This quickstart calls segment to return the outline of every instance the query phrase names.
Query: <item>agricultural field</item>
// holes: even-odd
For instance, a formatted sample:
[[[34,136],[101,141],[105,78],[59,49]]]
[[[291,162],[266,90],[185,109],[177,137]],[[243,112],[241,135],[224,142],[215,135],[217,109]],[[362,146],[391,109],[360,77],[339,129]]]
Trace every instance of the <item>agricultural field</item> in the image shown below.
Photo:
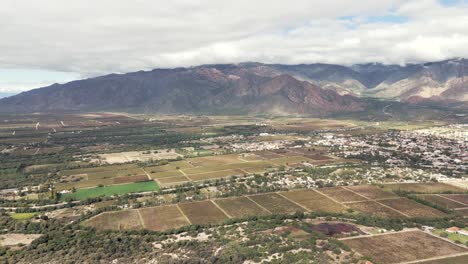
[[[366,198],[351,191],[343,188],[341,187],[332,187],[330,188],[323,188],[319,189],[319,191],[332,198],[340,202],[352,202],[368,200]]]
[[[406,216],[401,213],[387,206],[385,206],[378,202],[374,201],[361,201],[363,202],[348,203],[347,206],[359,212],[366,214],[380,217],[391,218],[403,218]]]
[[[97,161],[101,164],[116,164],[130,162],[138,161],[142,162],[154,160],[170,160],[180,158],[183,156],[175,152],[175,150],[169,150],[163,149],[161,150],[153,150],[137,151],[133,151],[114,153],[99,154]]]
[[[337,203],[323,195],[314,190],[311,189],[307,190],[297,190],[286,192],[282,192],[279,194],[294,202],[311,211],[337,212],[343,212],[346,208],[341,204]]]
[[[457,201],[457,199],[453,199],[453,196],[457,196],[455,195],[451,195],[445,196],[447,195],[431,194],[419,194],[421,195],[416,195],[417,198],[424,200],[441,207],[449,209],[454,209],[468,207],[468,205],[464,203],[461,201]],[[460,196],[456,197],[454,198],[460,198],[458,197]]]
[[[105,212],[91,218],[83,222],[83,225],[95,228],[99,230],[133,230],[142,229],[143,227],[140,216],[137,210],[122,210],[124,211],[109,212]]]
[[[423,264],[464,264],[468,263],[468,254],[462,254],[464,255],[459,256],[443,258],[435,258],[432,260],[418,262],[418,263]]]
[[[391,192],[382,190],[382,189],[376,186],[370,185],[360,185],[358,186],[354,186],[342,187],[345,189],[355,193],[356,194],[373,200],[378,199],[383,199],[394,198],[398,197],[398,196]]]
[[[153,207],[138,209],[138,210],[143,220],[143,224],[145,229],[156,231],[161,231],[178,228],[190,224],[187,218],[183,215],[181,211],[177,205],[168,205],[166,206]]]
[[[370,257],[377,263],[397,263],[411,261],[422,260],[437,257],[449,256],[453,254],[458,254],[467,252],[468,250],[465,248],[446,241],[421,231],[406,231],[397,233],[378,235],[345,239],[340,240],[362,255]]]
[[[178,205],[182,212],[189,220],[193,224],[201,224],[199,225],[208,224],[218,224],[228,219],[228,216],[211,201],[207,200],[208,201],[204,201],[185,203],[181,203]]]
[[[156,191],[160,188],[158,184],[153,181],[144,181],[146,182],[141,182],[125,184],[105,186],[101,187],[88,188],[78,189],[74,192],[70,193],[61,194],[60,198],[63,200],[69,199],[82,200],[103,196],[122,195],[122,194],[138,192]]]
[[[9,215],[11,216],[10,217],[16,220],[27,220],[32,219],[35,215],[36,217],[37,213],[13,213]]]
[[[250,196],[248,197],[264,208],[271,212],[275,214],[291,214],[300,211],[304,211],[304,208],[294,203],[280,195],[275,193],[269,193],[265,194],[262,194]]]
[[[400,190],[412,193],[444,193],[448,192],[459,193],[463,193],[467,190],[462,189],[462,188],[447,184],[443,183],[400,183],[396,184],[385,184],[384,189],[392,191],[396,191]]]
[[[440,211],[430,207],[421,204],[406,198],[398,198],[400,199],[395,199],[381,200],[380,202],[385,205],[390,207],[410,217],[442,217],[446,215],[446,214]]]
[[[74,188],[84,188],[95,187],[99,185],[110,185],[132,181],[132,179],[136,182],[140,181],[145,174],[143,170],[132,164],[126,164],[124,165],[116,165],[95,167],[82,169],[64,170],[59,172],[60,177],[60,182],[54,185],[58,191]]]
[[[468,208],[468,194],[443,194],[441,196],[447,199],[454,200],[467,206]]]
[[[176,185],[188,182],[191,180],[186,177],[187,176],[175,176],[173,177],[169,177],[157,179],[155,180],[162,186],[169,186]]]
[[[231,218],[242,218],[250,216],[258,216],[267,215],[271,213],[271,212],[260,206],[255,202],[247,197],[234,197],[236,198],[217,199],[212,201],[215,203]]]

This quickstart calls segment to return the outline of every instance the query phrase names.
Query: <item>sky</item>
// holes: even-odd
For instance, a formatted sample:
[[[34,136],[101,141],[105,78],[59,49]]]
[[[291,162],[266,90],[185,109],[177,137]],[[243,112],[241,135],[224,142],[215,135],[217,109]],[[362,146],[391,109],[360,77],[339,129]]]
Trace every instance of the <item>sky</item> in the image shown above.
[[[306,63],[329,63],[349,65],[357,63],[378,62],[388,64],[401,64],[443,60],[458,57],[468,57],[468,0],[269,0],[131,0],[83,0],[75,1],[53,0],[3,0],[0,9],[0,93],[16,93],[34,88],[112,73],[121,73],[144,70],[215,63],[234,63],[250,61],[291,64]]]

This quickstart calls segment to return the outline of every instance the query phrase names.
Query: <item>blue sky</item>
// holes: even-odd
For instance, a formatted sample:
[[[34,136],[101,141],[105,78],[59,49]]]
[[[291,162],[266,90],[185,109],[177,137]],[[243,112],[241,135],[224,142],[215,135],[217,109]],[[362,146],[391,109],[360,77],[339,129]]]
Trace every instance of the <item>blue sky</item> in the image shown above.
[[[208,0],[199,1],[179,0],[166,1],[154,0],[125,1],[105,0],[82,0],[73,2],[60,0],[3,0],[0,10],[0,51],[0,92],[18,92],[57,83],[112,73],[122,73],[164,67],[189,66],[212,63],[234,63],[246,61],[256,61],[268,63],[325,63],[346,64],[377,62],[391,64],[402,64],[441,60],[456,57],[468,57],[468,1],[464,0],[304,0],[244,0],[230,1]]]
[[[0,69],[0,92],[10,93],[35,88],[46,86],[55,83],[63,83],[78,79],[81,77],[76,73],[55,71],[44,69],[45,70],[31,69]]]

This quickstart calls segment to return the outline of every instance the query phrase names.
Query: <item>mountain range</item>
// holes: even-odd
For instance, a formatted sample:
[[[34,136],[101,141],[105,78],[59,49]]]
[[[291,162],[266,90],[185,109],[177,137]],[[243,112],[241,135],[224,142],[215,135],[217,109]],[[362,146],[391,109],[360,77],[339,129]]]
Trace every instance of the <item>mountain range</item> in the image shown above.
[[[0,99],[0,112],[25,112],[75,110],[86,111],[116,111],[174,113],[209,113],[302,114],[317,116],[333,113],[365,111],[369,104],[368,97],[401,102],[407,104],[432,104],[466,106],[468,101],[468,60],[462,58],[429,63],[401,65],[363,64],[348,66],[328,64],[304,64],[294,65],[250,63],[207,65],[186,68],[160,69],[122,74],[113,74],[35,89],[11,97]]]

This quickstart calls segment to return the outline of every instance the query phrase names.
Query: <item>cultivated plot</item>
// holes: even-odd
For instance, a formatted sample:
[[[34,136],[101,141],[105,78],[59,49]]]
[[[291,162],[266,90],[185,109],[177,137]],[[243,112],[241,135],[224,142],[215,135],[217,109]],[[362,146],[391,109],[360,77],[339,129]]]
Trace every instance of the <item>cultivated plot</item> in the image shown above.
[[[346,208],[342,205],[334,201],[319,193],[314,190],[309,189],[307,190],[297,190],[279,193],[288,199],[301,205],[311,211],[336,212],[342,212]]]
[[[128,193],[142,192],[155,191],[159,190],[159,186],[156,182],[152,181],[141,182],[124,184],[105,186],[101,187],[87,188],[79,189],[71,193],[61,194],[60,197],[63,200],[70,198],[77,200],[84,200],[89,198],[93,198],[103,196],[122,195]]]
[[[340,202],[352,202],[368,200],[366,198],[351,191],[343,188],[341,187],[332,187],[330,188],[323,188],[319,189],[319,191],[332,198]]]
[[[102,213],[83,222],[83,225],[93,227],[100,230],[135,230],[143,228],[140,217],[137,210],[123,210],[125,211],[110,212],[106,212]]]
[[[464,248],[421,231],[407,231],[398,233],[346,239],[341,240],[354,250],[365,256],[369,256],[378,263],[398,263],[408,261],[413,261],[426,259],[434,257],[438,257],[467,252],[467,249]]]
[[[385,189],[393,191],[397,191],[399,190],[414,193],[442,193],[447,192],[462,193],[466,191],[461,188],[451,185],[443,183],[399,183],[397,184],[385,184],[384,187]]]
[[[182,227],[190,224],[177,205],[167,205],[169,206],[164,206],[145,208],[139,209],[139,212],[143,220],[144,228],[150,230],[157,231],[161,231],[173,229]]]
[[[270,212],[260,206],[253,201],[246,197],[233,197],[235,198],[217,199],[212,201],[217,204],[222,210],[232,218],[240,218],[252,216],[262,216],[270,214]]]
[[[176,177],[172,177],[157,179],[158,182],[164,186],[168,186],[180,184],[191,181],[185,176],[174,176]]]
[[[421,204],[406,198],[399,198],[401,199],[396,199],[382,200],[379,202],[397,210],[410,217],[442,217],[446,215],[446,214],[440,211],[430,207]]]
[[[458,256],[445,258],[436,258],[432,260],[417,262],[420,264],[464,264],[468,263],[468,253]]]
[[[262,194],[250,196],[248,197],[269,211],[274,214],[291,214],[299,211],[303,211],[305,209],[292,202],[282,196],[275,193],[269,193],[267,194]]]
[[[417,198],[424,200],[436,205],[449,209],[454,209],[459,208],[468,207],[468,205],[451,198],[450,196],[446,197],[441,195],[435,194],[422,194],[420,195],[416,195]]]
[[[377,202],[373,201],[361,201],[363,202],[350,203],[346,205],[353,209],[362,213],[375,216],[387,218],[403,218],[406,216],[391,208],[385,206]]]
[[[218,224],[228,219],[228,216],[211,201],[207,199],[207,201],[192,202],[188,203],[183,203],[179,204],[179,207],[192,224]]]
[[[380,188],[376,186],[370,185],[361,185],[357,186],[352,186],[342,187],[353,192],[357,194],[373,200],[376,199],[381,199],[394,198],[398,197],[398,196],[391,192],[385,191]]]
[[[440,196],[444,196],[442,197],[449,199],[454,200],[463,204],[467,207],[468,207],[468,194],[454,194],[452,195],[444,194]]]

